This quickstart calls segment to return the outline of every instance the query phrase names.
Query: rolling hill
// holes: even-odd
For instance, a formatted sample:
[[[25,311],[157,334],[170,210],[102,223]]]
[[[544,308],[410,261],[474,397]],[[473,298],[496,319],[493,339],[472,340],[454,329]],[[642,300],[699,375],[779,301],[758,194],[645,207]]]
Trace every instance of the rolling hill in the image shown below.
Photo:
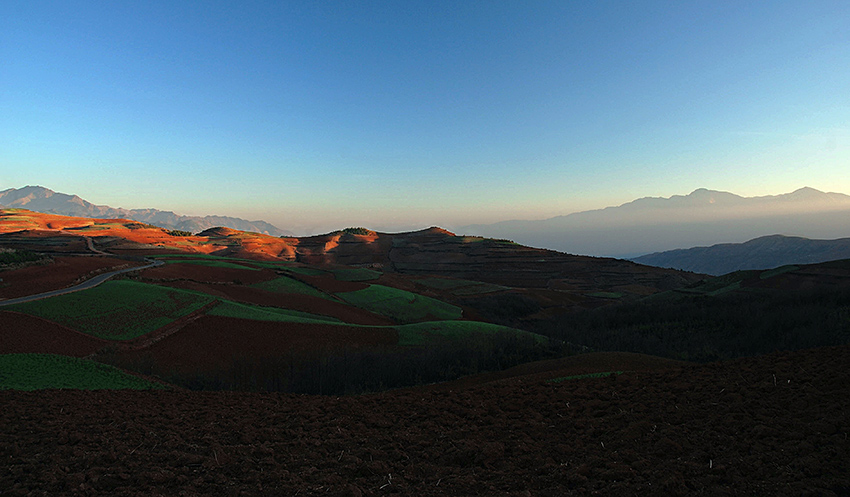
[[[708,247],[698,247],[668,251],[646,255],[632,259],[640,264],[677,269],[718,276],[740,270],[769,269],[792,264],[810,264],[842,259],[850,259],[850,238],[831,240],[816,240],[800,237],[792,237],[780,235],[772,235],[757,238],[740,244],[719,244]]]

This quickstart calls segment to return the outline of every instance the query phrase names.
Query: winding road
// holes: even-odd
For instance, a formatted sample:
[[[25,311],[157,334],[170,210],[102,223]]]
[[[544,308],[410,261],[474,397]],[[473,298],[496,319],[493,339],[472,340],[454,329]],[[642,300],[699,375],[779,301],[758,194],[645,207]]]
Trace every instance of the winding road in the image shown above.
[[[33,295],[0,301],[0,307],[32,301],[84,290],[89,289],[101,284],[116,275],[128,272],[141,270],[162,265],[165,263],[160,260],[145,259],[150,263],[144,266],[132,267],[106,273],[98,275],[75,286]]]

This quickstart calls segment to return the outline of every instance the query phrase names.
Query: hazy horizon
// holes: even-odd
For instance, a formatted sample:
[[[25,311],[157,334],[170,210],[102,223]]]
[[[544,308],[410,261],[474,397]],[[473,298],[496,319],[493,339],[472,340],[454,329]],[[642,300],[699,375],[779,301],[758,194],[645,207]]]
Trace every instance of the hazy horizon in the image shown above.
[[[788,193],[806,185],[825,192],[849,192],[850,95],[845,88],[850,76],[850,3],[835,1],[765,3],[699,2],[672,5],[661,2],[330,2],[164,3],[32,1],[0,4],[0,56],[4,62],[0,98],[0,190],[37,184],[99,204],[129,209],[150,207],[186,215],[221,215],[266,221],[302,235],[353,225],[394,232],[435,225],[450,228],[516,219],[542,219],[623,204],[642,197],[669,197],[707,188],[749,197]]]

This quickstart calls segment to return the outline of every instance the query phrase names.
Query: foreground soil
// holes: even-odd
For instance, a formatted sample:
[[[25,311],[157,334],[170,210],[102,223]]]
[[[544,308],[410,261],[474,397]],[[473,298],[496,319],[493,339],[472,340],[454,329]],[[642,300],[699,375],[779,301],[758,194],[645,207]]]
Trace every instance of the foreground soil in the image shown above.
[[[850,347],[834,347],[704,365],[663,365],[661,370],[630,372],[617,376],[546,382],[539,373],[449,390],[410,389],[363,396],[337,398],[275,394],[106,391],[0,392],[0,487],[5,495],[546,495],[850,495],[850,422],[850,372]],[[616,356],[602,354],[597,366],[588,361],[562,369],[571,373],[616,367]]]

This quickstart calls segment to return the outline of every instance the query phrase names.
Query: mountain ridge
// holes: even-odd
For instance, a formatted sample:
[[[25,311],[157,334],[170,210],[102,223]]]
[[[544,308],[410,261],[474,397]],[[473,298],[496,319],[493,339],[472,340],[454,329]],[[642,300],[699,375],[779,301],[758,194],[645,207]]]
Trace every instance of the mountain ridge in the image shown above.
[[[850,196],[833,192],[825,193],[810,187],[805,187],[786,194],[751,197],[744,197],[728,192],[699,188],[687,195],[674,195],[670,197],[643,197],[620,205],[568,214],[540,220],[512,220],[489,224],[470,225],[455,229],[460,233],[481,236],[512,239],[522,244],[577,254],[631,258],[645,254],[719,243],[737,243],[768,234],[779,233],[815,238],[832,238],[850,235]]]
[[[832,240],[819,240],[775,234],[756,238],[743,243],[733,243],[717,244],[707,247],[697,247],[653,253],[630,259],[641,264],[690,271],[718,276],[741,270],[764,270],[788,265],[821,263],[842,259],[850,259],[850,238],[843,238]]]
[[[152,208],[134,209],[115,208],[104,205],[96,205],[78,196],[54,191],[45,187],[29,185],[19,189],[11,188],[0,191],[0,206],[12,208],[22,208],[38,212],[70,216],[104,219],[113,219],[124,218],[155,225],[165,228],[196,233],[212,227],[221,226],[276,236],[292,236],[291,232],[284,230],[264,221],[250,221],[235,217],[211,215],[203,216],[187,216]]]

